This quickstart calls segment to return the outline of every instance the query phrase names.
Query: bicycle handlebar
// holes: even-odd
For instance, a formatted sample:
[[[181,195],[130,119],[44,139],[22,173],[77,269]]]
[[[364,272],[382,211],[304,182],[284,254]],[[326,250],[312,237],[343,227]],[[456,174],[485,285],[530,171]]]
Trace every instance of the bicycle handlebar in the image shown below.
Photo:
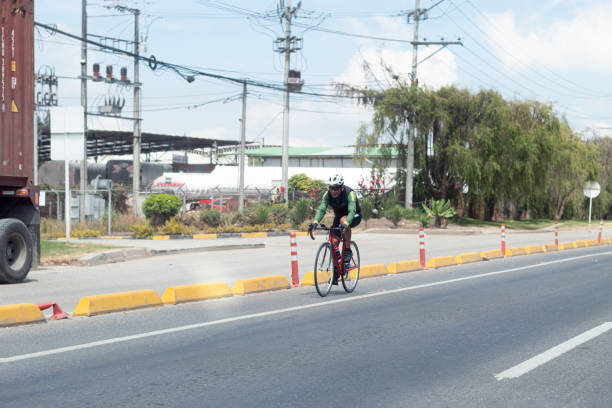
[[[314,228],[309,230],[308,233],[312,240],[314,240],[315,239],[313,234],[315,229],[321,229],[327,231],[335,231],[342,232],[343,228],[339,227],[328,227],[324,224],[319,224],[314,226]]]

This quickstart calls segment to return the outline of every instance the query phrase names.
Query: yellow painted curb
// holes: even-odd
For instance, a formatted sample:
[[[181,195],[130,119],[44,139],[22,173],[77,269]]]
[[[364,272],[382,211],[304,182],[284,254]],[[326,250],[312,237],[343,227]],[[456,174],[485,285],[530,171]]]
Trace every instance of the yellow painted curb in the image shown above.
[[[473,262],[478,262],[483,260],[483,258],[479,253],[475,252],[471,253],[466,253],[460,254],[455,257],[458,264],[461,264]]]
[[[612,238],[602,238],[601,240],[601,244],[612,244]]]
[[[528,255],[530,254],[546,252],[546,247],[543,245],[532,245],[534,246],[529,246],[525,247],[525,249]]]
[[[598,245],[597,240],[591,239],[592,240],[588,240],[584,241],[587,247],[588,246],[593,246]]]
[[[267,232],[255,232],[253,233],[242,233],[241,236],[243,238],[262,237],[267,237]]]
[[[100,239],[115,240],[121,240],[125,238],[122,236],[101,236]]]
[[[578,241],[574,241],[574,247],[577,248],[586,247],[586,241],[582,240],[576,240]]]
[[[169,235],[154,235],[153,237],[152,235],[152,240],[168,240],[170,239]]]
[[[495,250],[490,250],[481,252],[480,255],[484,260],[487,260],[499,258],[503,258],[504,256],[499,248]]]
[[[20,304],[16,304],[0,306],[0,327],[5,327],[26,324],[47,322],[40,309],[35,304],[27,303],[22,303]]]
[[[251,293],[284,289],[290,288],[289,282],[286,276],[282,275],[272,275],[268,276],[264,276],[238,280],[232,288],[233,295],[243,295]]]
[[[215,239],[217,238],[217,234],[213,233],[209,234],[195,234],[193,235],[193,239]]]
[[[375,264],[371,265],[360,265],[359,276],[360,279],[365,278],[387,275],[388,271],[384,264]]]
[[[303,286],[314,286],[314,271],[309,271],[311,272],[308,272],[304,275],[300,284]]]
[[[510,254],[506,256],[513,256],[528,255],[528,253],[525,247],[515,247],[507,249],[507,253],[509,250]]]
[[[66,241],[66,237],[60,237],[56,239],[59,241]],[[70,237],[70,241],[78,240],[80,238],[76,237]]]
[[[158,294],[152,290],[138,290],[140,291],[123,292],[99,295],[89,296],[81,298],[73,312],[73,316],[91,316],[99,314],[123,311],[133,309],[158,306],[164,306]]]
[[[222,297],[229,297],[233,296],[232,291],[226,283],[220,282],[211,283],[194,284],[171,287],[167,288],[161,298],[162,302],[166,304],[175,304],[193,301],[221,298]]]
[[[426,268],[435,268],[454,265],[457,265],[457,261],[455,257],[451,256],[441,256],[443,257],[438,257],[430,258],[427,262],[426,266],[428,267]]]
[[[572,249],[576,248],[575,243],[576,242],[561,242],[563,243],[559,243],[559,250],[563,250]]]
[[[413,271],[421,270],[423,269],[418,260],[407,260],[409,261],[404,261],[392,262],[388,265],[387,269],[390,274],[394,274]]]
[[[557,251],[560,249],[554,244],[546,244],[545,247],[546,251],[549,252]]]
[[[298,236],[307,236],[308,234],[307,232],[303,231],[301,232],[295,232],[295,235]]]

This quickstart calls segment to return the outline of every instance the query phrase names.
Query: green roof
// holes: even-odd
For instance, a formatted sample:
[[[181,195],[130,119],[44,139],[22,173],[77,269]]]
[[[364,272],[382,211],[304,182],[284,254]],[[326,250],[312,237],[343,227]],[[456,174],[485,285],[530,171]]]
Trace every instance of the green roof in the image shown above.
[[[289,147],[288,151],[288,155],[292,157],[303,156],[308,156],[334,149],[333,147]],[[247,156],[267,157],[277,157],[282,156],[282,147],[262,147],[264,148],[253,149],[244,151]]]

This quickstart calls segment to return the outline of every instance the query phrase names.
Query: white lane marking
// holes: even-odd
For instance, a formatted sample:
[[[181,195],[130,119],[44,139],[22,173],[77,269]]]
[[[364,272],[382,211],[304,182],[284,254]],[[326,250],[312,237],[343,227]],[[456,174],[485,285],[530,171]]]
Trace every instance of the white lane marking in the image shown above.
[[[496,375],[495,376],[498,381],[505,379],[517,378],[577,347],[582,344],[612,329],[612,322],[606,322],[575,337],[548,350],[538,355]]]
[[[47,356],[73,351],[87,349],[117,343],[178,332],[257,318],[327,306],[345,302],[350,302],[377,296],[383,296],[403,292],[449,284],[464,281],[472,280],[524,270],[542,267],[554,264],[577,260],[594,256],[593,254],[574,257],[504,270],[442,281],[389,290],[382,292],[377,292],[334,300],[299,306],[240,316],[212,321],[176,327],[109,339],[37,352],[0,358],[0,363],[7,363]],[[594,255],[610,255],[612,251],[609,251]]]

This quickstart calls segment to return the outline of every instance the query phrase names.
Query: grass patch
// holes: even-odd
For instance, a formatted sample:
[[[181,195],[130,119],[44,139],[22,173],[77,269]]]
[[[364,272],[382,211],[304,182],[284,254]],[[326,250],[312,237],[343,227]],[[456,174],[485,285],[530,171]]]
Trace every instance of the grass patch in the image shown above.
[[[506,228],[509,229],[537,230],[553,226],[555,221],[548,219],[516,220],[509,219],[504,221]],[[500,227],[502,222],[492,221],[485,221],[464,217],[455,217],[451,222],[455,224],[463,226],[484,227]],[[566,228],[579,227],[588,227],[588,221],[582,220],[560,220],[558,222],[560,227]],[[591,226],[595,225],[599,225],[599,220],[591,221]]]
[[[60,256],[71,256],[82,255],[104,249],[116,249],[119,247],[105,245],[86,243],[68,243],[41,239],[41,259],[44,258]]]

